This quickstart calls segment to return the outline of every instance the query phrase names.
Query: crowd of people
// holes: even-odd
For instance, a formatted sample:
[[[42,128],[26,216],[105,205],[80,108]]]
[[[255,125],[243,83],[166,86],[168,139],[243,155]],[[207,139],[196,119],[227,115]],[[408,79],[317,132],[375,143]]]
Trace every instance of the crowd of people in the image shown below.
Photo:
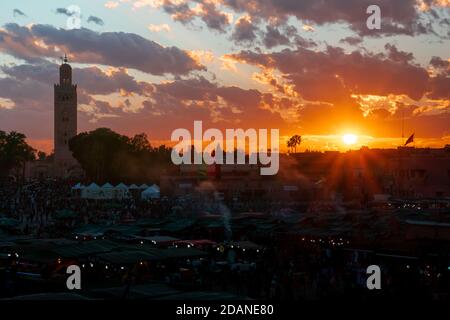
[[[337,248],[323,243],[306,244],[280,234],[273,234],[260,243],[262,250],[238,250],[229,245],[233,241],[239,241],[229,229],[224,235],[224,246],[207,248],[208,255],[200,259],[181,259],[167,262],[163,264],[146,263],[125,269],[116,268],[105,271],[104,266],[93,268],[87,271],[95,281],[104,280],[127,288],[150,280],[177,286],[188,278],[189,286],[198,289],[231,292],[239,296],[260,299],[289,300],[310,299],[369,298],[373,297],[388,298],[435,298],[448,297],[450,285],[447,255],[432,260],[426,257],[411,261],[398,257],[381,257],[375,253],[341,247]],[[235,205],[252,208],[252,203],[226,205],[211,198],[204,198],[200,195],[147,201],[141,201],[137,198],[111,201],[81,199],[72,190],[73,181],[48,180],[23,184],[9,182],[0,185],[0,215],[19,221],[17,228],[22,234],[32,234],[37,237],[58,237],[70,235],[60,227],[51,229],[57,222],[58,211],[64,210],[76,213],[71,222],[71,227],[89,224],[121,224],[125,220],[138,220],[142,218],[163,218],[169,215],[187,215],[206,212],[231,216],[237,210]],[[367,276],[366,269],[371,264],[380,265],[382,272],[382,290],[369,291],[366,285]],[[275,211],[277,204],[266,207],[266,212]]]

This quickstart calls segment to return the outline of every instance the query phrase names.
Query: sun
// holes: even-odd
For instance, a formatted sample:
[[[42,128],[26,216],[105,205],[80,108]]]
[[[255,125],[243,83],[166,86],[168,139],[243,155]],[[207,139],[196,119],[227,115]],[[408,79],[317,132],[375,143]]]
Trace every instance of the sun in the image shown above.
[[[358,138],[355,134],[351,134],[347,133],[342,136],[342,141],[347,145],[352,145],[356,143],[358,139]]]

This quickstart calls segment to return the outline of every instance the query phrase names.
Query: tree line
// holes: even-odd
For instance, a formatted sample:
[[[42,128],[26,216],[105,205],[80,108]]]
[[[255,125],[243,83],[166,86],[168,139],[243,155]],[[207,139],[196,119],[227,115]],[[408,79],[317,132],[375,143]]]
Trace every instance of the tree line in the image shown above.
[[[113,183],[120,182],[128,182],[141,183],[155,182],[159,180],[160,175],[176,169],[171,160],[171,148],[164,146],[152,147],[145,132],[131,137],[125,136],[106,128],[99,128],[93,131],[81,133],[69,140],[69,147],[73,155],[84,171],[87,179],[100,183],[108,181]],[[38,159],[43,160],[47,159],[51,160],[53,155],[48,156],[44,153],[36,150],[29,145],[24,134],[13,131],[9,133],[0,130],[0,178],[4,178],[10,174],[24,178],[26,162]],[[289,139],[287,145],[290,150],[295,152],[301,141],[301,136],[295,135]]]
[[[124,135],[119,134],[107,128],[100,128],[93,131],[80,133],[69,141],[69,147],[72,152],[74,157],[79,163],[85,172],[86,176],[90,179],[97,182],[124,182],[145,183],[158,181],[161,174],[168,171],[172,166],[170,155],[171,149],[163,145],[156,147],[152,147],[145,133],[138,134],[130,138]]]

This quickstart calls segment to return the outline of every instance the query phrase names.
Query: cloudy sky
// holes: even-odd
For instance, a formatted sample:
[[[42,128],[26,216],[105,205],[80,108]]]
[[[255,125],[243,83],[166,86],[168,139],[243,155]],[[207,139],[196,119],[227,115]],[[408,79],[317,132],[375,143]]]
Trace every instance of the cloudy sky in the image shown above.
[[[46,1],[2,0],[0,15],[0,130],[24,132],[35,147],[47,151],[52,150],[53,128],[53,85],[58,79],[59,57],[66,53],[74,70],[74,81],[78,84],[79,118],[79,132],[107,126],[126,135],[146,132],[155,145],[167,141],[175,128],[192,128],[194,120],[203,120],[205,128],[279,128],[282,137],[281,148],[289,134],[303,135],[302,149],[327,150],[344,150],[348,147],[341,140],[342,134],[351,133],[358,136],[358,142],[351,147],[397,147],[401,142],[403,118],[405,136],[415,132],[417,146],[439,147],[450,142],[450,6],[449,0],[122,0],[113,1],[97,0]],[[381,7],[381,30],[369,30],[366,25],[367,7],[373,3]]]

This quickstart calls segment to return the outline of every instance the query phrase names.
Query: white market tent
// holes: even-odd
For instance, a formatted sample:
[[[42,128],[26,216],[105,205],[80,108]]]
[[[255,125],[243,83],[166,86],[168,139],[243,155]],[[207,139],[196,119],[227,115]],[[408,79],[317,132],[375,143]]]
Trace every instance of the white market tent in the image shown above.
[[[135,184],[133,184],[129,186],[129,190],[135,190],[140,188]]]
[[[80,190],[86,188],[80,183],[78,183],[72,187],[72,190]]]
[[[156,184],[155,184],[154,184],[150,187],[158,191],[159,193],[160,191],[159,185],[158,187]]]
[[[127,187],[124,183],[120,183],[113,189],[115,190],[115,194],[116,198],[120,199],[125,198],[129,198],[130,196],[129,190],[128,185]]]
[[[140,187],[139,185],[139,189],[145,190],[146,189],[149,187],[148,185],[144,183],[144,185],[143,183]]]
[[[128,190],[128,186],[123,183],[119,183],[115,188],[117,191],[117,189],[124,190]]]
[[[90,185],[82,189],[82,195],[81,193],[82,198],[93,199],[98,199],[101,188],[95,183],[91,183]]]
[[[143,200],[156,199],[160,198],[160,193],[159,188],[156,188],[152,186],[148,188],[141,193],[141,199]]]
[[[114,198],[116,193],[115,190],[114,186],[109,183],[105,183],[101,188],[100,195],[101,198],[106,199],[112,199]]]

